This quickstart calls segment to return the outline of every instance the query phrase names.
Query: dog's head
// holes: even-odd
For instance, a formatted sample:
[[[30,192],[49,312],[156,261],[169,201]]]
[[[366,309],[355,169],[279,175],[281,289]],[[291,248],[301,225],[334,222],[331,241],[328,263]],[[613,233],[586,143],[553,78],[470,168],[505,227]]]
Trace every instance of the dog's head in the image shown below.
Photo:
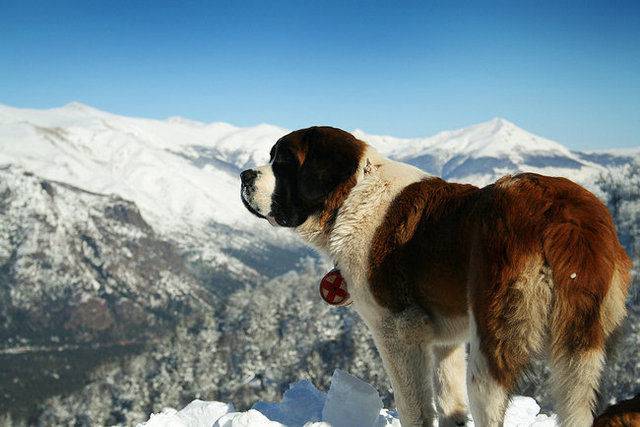
[[[332,222],[338,209],[355,183],[356,175],[366,144],[347,132],[332,127],[312,127],[293,132],[279,139],[271,149],[269,164],[254,169],[246,170],[241,173],[241,197],[248,210],[259,217],[267,219],[272,223],[285,227],[296,227],[304,223],[310,216],[319,215],[321,225]]]

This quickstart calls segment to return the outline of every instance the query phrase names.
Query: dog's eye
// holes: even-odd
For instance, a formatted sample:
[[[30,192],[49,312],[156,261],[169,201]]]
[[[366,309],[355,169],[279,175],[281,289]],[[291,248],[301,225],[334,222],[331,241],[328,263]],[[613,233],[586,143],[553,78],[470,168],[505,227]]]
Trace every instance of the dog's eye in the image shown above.
[[[283,153],[278,153],[274,159],[272,166],[274,173],[279,174],[287,173],[291,173],[295,168],[297,164],[292,157]]]
[[[273,163],[272,166],[274,170],[279,171],[291,168],[293,166],[293,162],[287,161],[283,159],[276,158]]]
[[[295,159],[294,158],[292,153],[291,153],[287,150],[279,150],[275,156],[273,160],[273,164],[288,165],[293,164]]]

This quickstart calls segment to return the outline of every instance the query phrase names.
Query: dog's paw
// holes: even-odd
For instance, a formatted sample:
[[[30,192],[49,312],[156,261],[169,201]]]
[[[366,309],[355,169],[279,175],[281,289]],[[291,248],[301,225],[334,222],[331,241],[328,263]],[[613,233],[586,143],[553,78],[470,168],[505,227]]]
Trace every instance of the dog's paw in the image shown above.
[[[448,416],[440,418],[439,423],[439,427],[462,427],[467,425],[470,420],[470,416],[465,412],[457,412]]]

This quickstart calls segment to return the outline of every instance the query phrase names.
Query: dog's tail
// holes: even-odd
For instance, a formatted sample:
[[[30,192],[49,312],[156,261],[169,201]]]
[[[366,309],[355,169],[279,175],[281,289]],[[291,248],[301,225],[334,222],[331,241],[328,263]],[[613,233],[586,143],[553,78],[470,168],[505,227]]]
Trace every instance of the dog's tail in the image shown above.
[[[591,194],[584,194],[571,205],[558,207],[557,219],[545,229],[543,240],[545,258],[552,270],[554,289],[554,302],[551,310],[550,335],[551,349],[550,360],[552,393],[556,402],[556,409],[561,420],[568,425],[589,425],[593,420],[600,380],[605,361],[606,345],[609,338],[622,322],[626,314],[625,300],[630,280],[630,261],[617,239],[614,224],[606,207]]]

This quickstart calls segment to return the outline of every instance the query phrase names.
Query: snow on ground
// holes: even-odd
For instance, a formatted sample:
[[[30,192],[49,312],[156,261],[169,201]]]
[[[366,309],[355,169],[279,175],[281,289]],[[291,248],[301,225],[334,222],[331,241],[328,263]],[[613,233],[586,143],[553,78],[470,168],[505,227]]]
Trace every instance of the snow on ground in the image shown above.
[[[386,426],[401,427],[397,412],[383,409],[382,401],[374,387],[359,379],[341,370],[336,370],[333,375],[330,388],[327,393],[317,390],[309,380],[303,380],[291,385],[280,403],[257,402],[250,411],[236,412],[232,404],[195,400],[180,411],[167,407],[160,413],[151,415],[149,420],[137,427],[249,427],[258,426],[353,427],[381,427]],[[555,417],[539,414],[540,408],[533,398],[517,396],[512,401],[507,411],[504,425],[508,427],[549,427],[556,426]]]

